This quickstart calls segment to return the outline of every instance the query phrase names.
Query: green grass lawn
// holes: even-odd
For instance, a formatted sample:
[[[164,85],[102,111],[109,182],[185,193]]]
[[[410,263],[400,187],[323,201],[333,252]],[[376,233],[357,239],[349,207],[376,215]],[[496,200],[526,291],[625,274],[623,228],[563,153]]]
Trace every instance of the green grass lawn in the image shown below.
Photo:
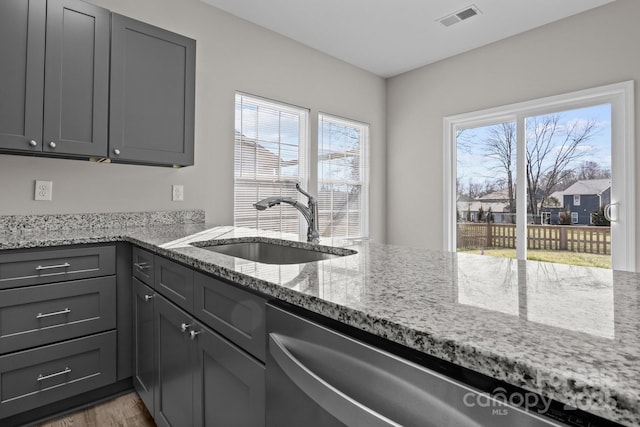
[[[592,267],[606,268],[611,269],[611,257],[608,255],[601,255],[563,251],[537,250],[527,250],[529,260],[549,262],[574,265]],[[484,251],[484,255],[489,256],[512,258],[516,258],[516,253],[514,249],[475,249],[471,250],[458,250],[461,252],[476,254],[480,254]]]

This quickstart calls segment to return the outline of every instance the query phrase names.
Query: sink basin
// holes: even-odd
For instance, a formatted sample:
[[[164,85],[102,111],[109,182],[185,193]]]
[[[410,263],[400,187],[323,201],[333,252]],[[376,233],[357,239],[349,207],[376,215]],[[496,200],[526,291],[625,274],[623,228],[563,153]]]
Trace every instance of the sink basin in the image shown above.
[[[323,250],[322,246],[311,249],[300,247],[295,247],[260,241],[253,241],[251,242],[238,242],[222,244],[194,245],[207,250],[218,253],[257,262],[268,264],[298,264],[319,261],[349,255],[357,253],[351,250],[339,248],[327,248],[339,253],[331,253]]]

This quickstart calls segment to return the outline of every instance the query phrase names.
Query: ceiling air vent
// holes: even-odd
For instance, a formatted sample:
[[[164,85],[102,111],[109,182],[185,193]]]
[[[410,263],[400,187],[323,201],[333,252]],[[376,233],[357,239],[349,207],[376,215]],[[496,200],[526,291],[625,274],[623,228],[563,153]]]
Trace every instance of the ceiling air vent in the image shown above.
[[[470,18],[479,14],[480,10],[474,5],[468,7],[456,12],[446,16],[437,20],[439,22],[444,26],[448,27],[462,21]]]

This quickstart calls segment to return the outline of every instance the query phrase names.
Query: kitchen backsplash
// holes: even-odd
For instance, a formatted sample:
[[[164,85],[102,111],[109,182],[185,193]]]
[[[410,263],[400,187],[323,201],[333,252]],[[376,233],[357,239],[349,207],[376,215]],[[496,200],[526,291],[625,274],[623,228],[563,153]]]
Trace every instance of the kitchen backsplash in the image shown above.
[[[61,214],[29,215],[10,215],[0,216],[0,232],[58,231],[78,229],[100,229],[116,227],[133,227],[155,225],[188,224],[205,223],[205,214],[203,210],[185,210],[183,211],[162,211],[140,212]]]

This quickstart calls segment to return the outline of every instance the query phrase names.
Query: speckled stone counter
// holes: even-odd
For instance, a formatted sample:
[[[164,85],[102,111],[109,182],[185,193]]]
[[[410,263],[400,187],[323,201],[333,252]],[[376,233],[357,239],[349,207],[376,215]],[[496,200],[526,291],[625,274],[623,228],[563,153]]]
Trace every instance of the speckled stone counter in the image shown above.
[[[291,240],[291,236],[225,226],[215,227],[200,223],[142,227],[14,232],[0,233],[0,249],[11,249],[115,241],[127,241],[168,257],[393,341],[628,426],[640,426],[640,274],[601,269],[432,251],[372,243],[323,240],[320,244],[356,250],[357,254],[304,264],[268,265],[226,256],[190,245],[196,242],[284,238]]]

